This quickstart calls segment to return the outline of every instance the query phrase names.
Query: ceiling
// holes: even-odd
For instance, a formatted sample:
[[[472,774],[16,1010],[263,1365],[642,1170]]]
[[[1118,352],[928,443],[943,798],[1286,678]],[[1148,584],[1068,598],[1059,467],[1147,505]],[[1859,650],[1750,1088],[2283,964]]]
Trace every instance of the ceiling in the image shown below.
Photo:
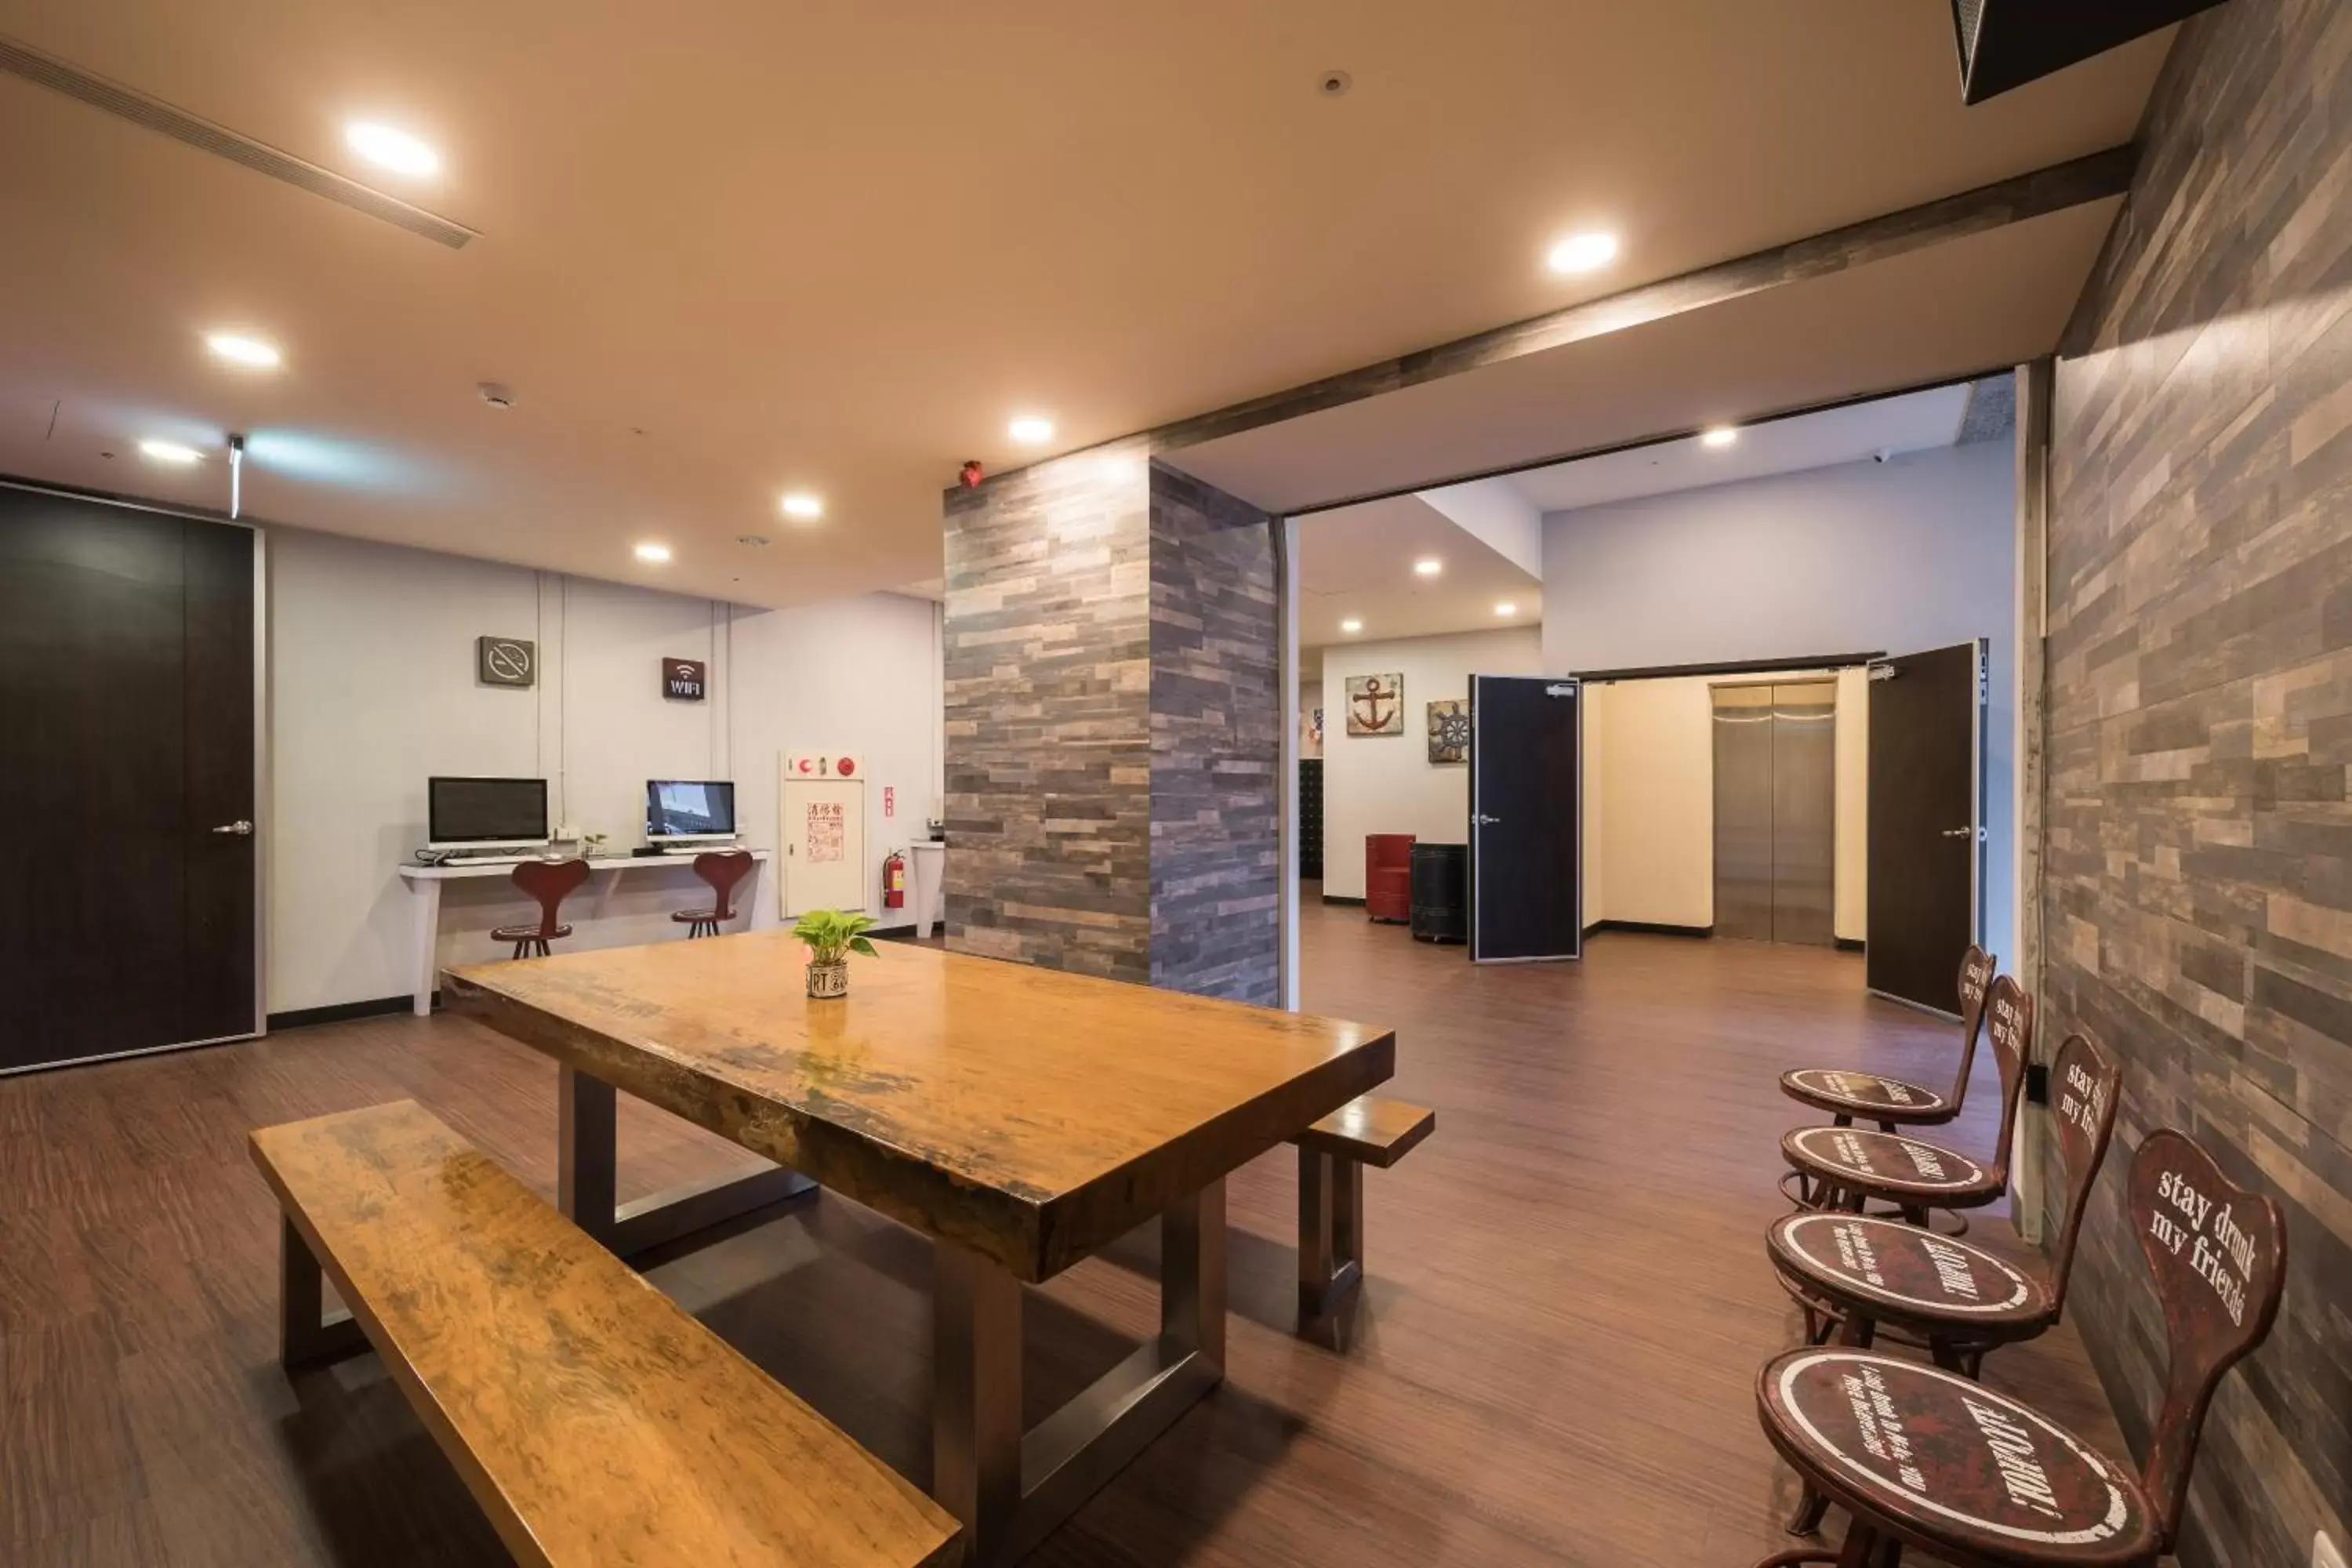
[[[1541,581],[1469,533],[1417,496],[1404,495],[1301,519],[1297,524],[1296,569],[1299,586],[1299,638],[1303,647],[1349,640],[1377,641],[1490,627],[1540,624]],[[1437,559],[1444,570],[1433,578],[1415,574],[1414,562]],[[1517,607],[1515,616],[1498,616],[1495,606],[1507,602]],[[1362,623],[1359,633],[1343,632],[1341,622],[1351,617]]]
[[[1969,386],[1962,384],[1812,412],[1742,427],[1732,446],[1713,448],[1695,436],[1512,474],[1507,481],[1540,511],[1557,511],[1862,460],[1882,453],[1904,453],[1955,444],[1969,404]]]
[[[1409,493],[1308,513],[1297,518],[1302,648],[1312,650],[1340,642],[1440,635],[1541,623],[1541,576],[1515,564],[1419,494]],[[1801,414],[1742,427],[1728,447],[1708,447],[1697,436],[1677,438],[1475,481],[1476,488],[1504,491],[1516,506],[1549,513],[1954,445],[1963,436],[1972,387],[1958,384]],[[1434,579],[1417,576],[1413,563],[1435,557],[1445,569]],[[1507,601],[1516,608],[1512,617],[1496,616],[1496,605]],[[1341,628],[1350,617],[1362,625],[1354,634]]]
[[[937,576],[940,493],[963,458],[1017,464],[1009,417],[1045,414],[1068,450],[2127,141],[2168,40],[2162,34],[1972,110],[1960,106],[1945,0],[1811,0],[1800,7],[1596,0],[1305,0],[1107,7],[1089,0],[821,6],[716,0],[661,12],[529,0],[0,0],[0,34],[479,230],[457,250],[1,75],[0,471],[192,505],[225,499],[224,433],[250,432],[247,512],[272,520],[772,605]],[[2048,347],[2108,216],[2079,209],[1186,453],[1243,494],[1304,505],[1970,369]],[[353,116],[399,123],[443,150],[440,177],[409,184],[354,160],[341,137]],[[1566,279],[1540,265],[1554,238],[1597,226],[1624,237],[1613,268]],[[227,327],[268,336],[287,356],[277,374],[228,371],[205,357],[201,334]],[[157,434],[211,452],[188,471],[149,465],[131,444]],[[824,496],[822,521],[787,521],[776,500],[793,487]],[[647,538],[673,547],[665,567],[630,559]],[[502,412],[475,395],[486,379],[517,395]],[[1353,75],[1343,98],[1317,91],[1328,68]]]

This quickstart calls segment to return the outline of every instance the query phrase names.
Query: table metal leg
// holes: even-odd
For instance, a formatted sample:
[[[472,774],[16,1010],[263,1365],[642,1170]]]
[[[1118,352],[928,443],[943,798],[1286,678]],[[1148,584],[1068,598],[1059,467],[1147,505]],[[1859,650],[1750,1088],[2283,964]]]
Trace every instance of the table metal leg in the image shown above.
[[[690,1184],[624,1205],[617,1203],[617,1095],[614,1087],[577,1068],[560,1067],[558,1207],[581,1229],[625,1258],[669,1246],[744,1215],[814,1191],[816,1184],[795,1172],[782,1168]]]
[[[1299,1223],[1297,1315],[1302,1331],[1336,1310],[1361,1284],[1363,1258],[1362,1163],[1301,1148],[1298,1170]]]
[[[972,1563],[983,1568],[1016,1561],[1081,1505],[1223,1378],[1226,1308],[1224,1194],[1221,1180],[1162,1216],[1162,1331],[1036,1426],[1022,1433],[1021,1286],[1008,1271],[960,1247],[942,1243],[937,1249],[933,1495],[967,1527]]]

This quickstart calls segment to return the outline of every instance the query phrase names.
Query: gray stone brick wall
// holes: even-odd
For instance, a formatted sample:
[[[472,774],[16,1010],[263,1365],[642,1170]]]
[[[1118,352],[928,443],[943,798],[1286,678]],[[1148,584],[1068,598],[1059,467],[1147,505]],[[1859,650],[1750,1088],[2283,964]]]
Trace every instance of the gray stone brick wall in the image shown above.
[[[1272,518],[1229,495],[1155,461],[1150,474],[1151,981],[1163,987],[1272,1005],[1279,1003],[1279,630]]]
[[[946,497],[947,941],[955,950],[1265,1004],[1278,1001],[1278,634],[1271,519],[1231,497],[1147,458],[1140,443],[1045,462]]]
[[[2352,749],[2352,7],[2322,0],[2235,0],[2187,24],[2156,93],[2131,200],[2086,292],[2056,375],[2050,526],[2045,1026],[2053,1044],[2073,1026],[2089,1027],[2127,1064],[2121,1139],[2091,1209],[2070,1307],[2133,1443],[2143,1452],[2162,1388],[2163,1324],[2122,1210],[2123,1168],[2148,1128],[2179,1125],[2212,1146],[2234,1176],[2278,1196],[2290,1218],[2290,1288],[2272,1342],[2225,1384],[2207,1431],[2180,1555],[2187,1564],[2304,1565],[2316,1527],[2346,1543],[2352,1506],[2352,815],[2345,797]]]

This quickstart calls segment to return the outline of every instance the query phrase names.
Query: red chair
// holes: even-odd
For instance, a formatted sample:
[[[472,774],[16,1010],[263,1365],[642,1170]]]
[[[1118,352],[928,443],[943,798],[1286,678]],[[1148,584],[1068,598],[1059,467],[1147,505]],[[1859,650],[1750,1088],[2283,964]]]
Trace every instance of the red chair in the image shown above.
[[[730,900],[733,888],[755,867],[754,858],[744,850],[699,853],[692,864],[696,874],[710,887],[715,897],[710,908],[673,912],[674,922],[688,924],[688,939],[719,934],[721,924],[735,918]]]
[[[513,943],[512,958],[520,959],[532,954],[549,956],[549,941],[572,935],[572,928],[559,921],[559,909],[565,897],[587,880],[591,871],[587,860],[577,858],[555,860],[528,860],[515,865],[511,876],[516,886],[540,904],[542,915],[536,925],[495,928],[491,933],[493,941]]]
[[[1411,866],[1415,838],[1413,835],[1375,834],[1366,836],[1366,909],[1370,921],[1392,923],[1409,923],[1411,916]]]

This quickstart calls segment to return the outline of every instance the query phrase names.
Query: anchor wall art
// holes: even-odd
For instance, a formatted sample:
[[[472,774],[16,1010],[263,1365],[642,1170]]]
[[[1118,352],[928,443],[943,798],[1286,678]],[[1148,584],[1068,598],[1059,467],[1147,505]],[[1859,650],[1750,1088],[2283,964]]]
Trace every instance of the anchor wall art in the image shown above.
[[[1402,735],[1404,731],[1404,709],[1402,673],[1346,677],[1347,733],[1351,736]]]

